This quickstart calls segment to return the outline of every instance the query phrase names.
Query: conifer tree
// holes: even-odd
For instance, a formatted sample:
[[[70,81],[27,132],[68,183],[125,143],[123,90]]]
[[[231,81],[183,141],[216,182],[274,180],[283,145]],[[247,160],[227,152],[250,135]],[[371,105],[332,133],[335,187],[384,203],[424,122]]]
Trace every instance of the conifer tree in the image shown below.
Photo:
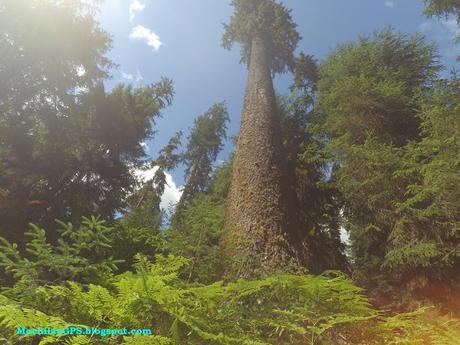
[[[0,50],[5,53],[0,55],[0,218],[0,234],[13,241],[20,242],[29,222],[33,222],[47,229],[50,240],[57,240],[54,218],[58,218],[78,223],[82,216],[97,214],[108,220],[125,207],[126,198],[133,190],[135,182],[131,169],[143,165],[146,155],[141,143],[154,135],[153,126],[162,109],[171,103],[173,95],[172,81],[165,79],[148,87],[134,88],[128,85],[115,86],[110,92],[105,89],[103,83],[113,65],[106,55],[111,46],[111,39],[98,23],[94,15],[95,9],[88,1],[17,0],[0,2]]]
[[[203,192],[208,184],[215,160],[222,149],[224,141],[226,138],[226,129],[229,118],[227,110],[224,102],[215,104],[195,120],[193,129],[188,137],[188,142],[186,151],[181,158],[185,165],[185,184],[182,195],[177,207],[179,212],[187,205],[196,194]]]
[[[428,16],[432,16],[445,17],[454,16],[458,24],[460,24],[460,0],[424,0],[426,7],[424,13]]]
[[[297,267],[303,264],[297,249],[291,243],[302,243],[295,233],[295,226],[290,223],[287,214],[288,194],[284,185],[285,173],[285,161],[282,149],[278,113],[271,75],[294,68],[293,52],[300,38],[289,12],[286,8],[272,0],[233,0],[235,12],[225,30],[223,38],[223,46],[228,49],[235,43],[241,44],[241,62],[248,64],[249,72],[241,120],[240,131],[235,155],[225,223],[226,233],[222,242],[223,248],[230,260],[229,275],[254,275],[289,265]]]
[[[426,7],[424,12],[426,16],[432,17],[432,16],[448,18],[452,15],[455,19],[458,27],[460,28],[460,0],[424,0]],[[460,43],[460,35],[457,30],[457,35],[455,39],[457,43]],[[456,60],[460,60],[460,56],[458,56]]]
[[[361,38],[358,42],[342,45],[321,64],[320,71],[321,78],[318,84],[318,106],[316,112],[319,132],[327,136],[327,149],[334,157],[333,175],[344,201],[343,213],[350,236],[355,275],[360,282],[379,292],[389,292],[391,280],[395,279],[396,266],[413,265],[420,272],[421,267],[430,261],[425,257],[433,254],[429,243],[420,236],[412,237],[416,232],[411,227],[420,227],[420,220],[409,225],[410,217],[403,212],[404,200],[413,193],[409,185],[419,184],[418,170],[408,171],[407,167],[412,165],[405,155],[408,145],[419,142],[423,134],[420,129],[422,100],[429,95],[439,69],[436,59],[436,50],[419,35],[411,37],[389,30],[384,30],[369,38]],[[410,245],[402,245],[409,239]],[[410,261],[418,261],[415,266]],[[416,248],[420,241],[425,242]]]

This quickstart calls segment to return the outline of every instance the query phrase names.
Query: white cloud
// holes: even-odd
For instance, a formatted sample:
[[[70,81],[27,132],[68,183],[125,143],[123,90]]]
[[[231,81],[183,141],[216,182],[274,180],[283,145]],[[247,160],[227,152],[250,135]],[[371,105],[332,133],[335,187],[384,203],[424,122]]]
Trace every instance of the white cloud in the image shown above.
[[[428,21],[424,22],[418,26],[418,31],[425,33],[431,32],[441,37],[447,35],[451,38],[455,38],[456,36],[460,35],[460,29],[459,25],[454,17],[450,17],[437,21]]]
[[[132,21],[135,17],[137,12],[142,12],[145,8],[145,4],[142,3],[138,0],[132,0],[132,1],[129,6],[129,20]]]
[[[182,193],[181,187],[176,186],[175,182],[174,182],[172,177],[170,174],[166,173],[166,179],[167,183],[164,194],[163,195],[161,199],[160,207],[163,209],[167,210],[171,205],[175,205],[180,200]]]
[[[139,83],[144,79],[139,69],[137,69],[135,75],[131,73],[129,73],[122,71],[120,72],[121,76],[121,78],[125,81],[130,82],[130,83],[134,81],[134,82]]]
[[[153,48],[155,51],[159,49],[162,44],[160,38],[156,33],[149,29],[141,25],[137,25],[132,31],[129,38],[133,39],[145,41],[149,46]]]
[[[144,183],[149,180],[153,178],[154,174],[158,168],[157,167],[153,167],[153,168],[147,170],[141,169],[137,169],[131,171],[139,182]]]
[[[417,29],[420,32],[429,35],[437,41],[442,42],[441,47],[444,46],[443,50],[441,51],[443,55],[449,58],[455,59],[460,53],[460,46],[453,43],[453,40],[460,35],[460,29],[459,25],[454,17],[451,17],[440,20],[427,21],[420,24]]]
[[[443,20],[441,20],[441,24],[445,29],[451,36],[453,38],[454,38],[459,35],[460,35],[460,26],[456,19],[453,17],[448,18]]]
[[[127,81],[131,81],[135,78],[134,77],[133,75],[122,71],[121,74],[122,79],[126,80]]]
[[[394,3],[396,2],[388,0],[384,2],[385,6],[389,7],[390,8],[394,8],[396,4]]]
[[[181,187],[176,185],[171,175],[165,172],[166,178],[166,183],[165,190],[161,198],[160,208],[166,211],[172,206],[174,206],[179,201],[182,194]],[[158,167],[154,167],[148,170],[135,170],[134,173],[137,179],[141,182],[146,182],[152,179]]]

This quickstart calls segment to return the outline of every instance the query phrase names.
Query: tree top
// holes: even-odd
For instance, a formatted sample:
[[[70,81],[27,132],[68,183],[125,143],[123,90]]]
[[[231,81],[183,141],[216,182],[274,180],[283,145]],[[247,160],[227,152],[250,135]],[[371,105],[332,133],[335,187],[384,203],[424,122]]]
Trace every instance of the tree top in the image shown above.
[[[225,30],[222,41],[223,48],[230,49],[235,42],[241,44],[241,63],[249,63],[249,58],[251,49],[251,45],[255,37],[259,37],[263,39],[267,49],[267,54],[270,70],[274,73],[281,73],[293,68],[294,64],[294,60],[293,53],[301,37],[296,30],[296,24],[292,21],[291,12],[282,5],[273,0],[233,0],[232,4],[235,10],[234,14],[231,18],[229,23],[224,25]]]

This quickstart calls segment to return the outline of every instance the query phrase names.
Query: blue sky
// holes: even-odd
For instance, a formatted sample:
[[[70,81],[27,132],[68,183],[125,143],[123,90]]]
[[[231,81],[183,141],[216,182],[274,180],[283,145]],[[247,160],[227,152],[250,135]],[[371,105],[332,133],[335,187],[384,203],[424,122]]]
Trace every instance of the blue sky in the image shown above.
[[[181,130],[187,133],[195,118],[204,112],[215,102],[226,101],[231,119],[228,132],[229,137],[237,133],[245,86],[246,68],[239,64],[239,51],[237,46],[230,52],[220,47],[223,29],[222,23],[227,22],[232,13],[229,0],[105,0],[98,17],[103,28],[111,34],[113,39],[113,48],[109,55],[112,60],[120,66],[112,72],[113,78],[108,82],[109,87],[121,82],[130,82],[140,86],[156,82],[163,76],[173,79],[176,94],[173,105],[163,112],[163,118],[158,121],[156,127],[158,133],[148,145],[150,155],[155,156],[158,151],[176,131]],[[429,41],[438,43],[442,63],[450,68],[457,65],[454,57],[460,53],[460,47],[454,46],[452,39],[458,31],[455,21],[451,18],[440,20],[423,17],[423,0],[284,0],[284,5],[292,10],[293,17],[303,38],[297,50],[314,55],[320,62],[339,44],[357,39],[359,35],[370,35],[376,30],[389,26],[408,34],[423,32]],[[290,82],[290,75],[282,75],[275,78],[275,89],[281,93],[285,92]],[[183,170],[179,169],[171,175],[177,185],[183,184]],[[232,149],[229,142],[221,155],[221,159],[226,159]]]

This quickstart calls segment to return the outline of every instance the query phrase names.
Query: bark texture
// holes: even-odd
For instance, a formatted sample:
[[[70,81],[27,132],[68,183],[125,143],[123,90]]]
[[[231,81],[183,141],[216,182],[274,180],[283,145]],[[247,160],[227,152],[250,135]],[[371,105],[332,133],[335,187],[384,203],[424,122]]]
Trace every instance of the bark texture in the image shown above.
[[[286,184],[285,158],[282,148],[278,113],[271,75],[267,62],[267,53],[263,38],[256,37],[252,44],[249,68],[249,74],[246,89],[237,148],[235,155],[230,189],[227,204],[227,210],[225,222],[225,232],[222,243],[222,248],[228,260],[228,276],[255,276],[280,270],[286,271],[290,265],[295,271],[306,265],[304,245],[297,233],[290,214],[289,206],[294,204]]]

